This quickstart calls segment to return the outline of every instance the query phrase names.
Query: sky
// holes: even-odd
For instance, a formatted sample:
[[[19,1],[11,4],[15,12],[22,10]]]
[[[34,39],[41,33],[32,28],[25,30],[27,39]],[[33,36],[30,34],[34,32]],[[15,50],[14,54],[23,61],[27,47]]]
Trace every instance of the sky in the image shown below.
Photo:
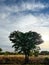
[[[12,44],[9,39],[8,36],[9,38],[10,33],[16,30],[17,31],[18,30],[24,32],[30,31],[34,31],[40,34],[41,34],[42,38],[44,41],[43,43],[39,45],[41,49],[42,50],[49,51],[49,0],[0,0],[0,48],[2,48],[4,52],[5,51],[14,51],[13,47],[12,49]]]

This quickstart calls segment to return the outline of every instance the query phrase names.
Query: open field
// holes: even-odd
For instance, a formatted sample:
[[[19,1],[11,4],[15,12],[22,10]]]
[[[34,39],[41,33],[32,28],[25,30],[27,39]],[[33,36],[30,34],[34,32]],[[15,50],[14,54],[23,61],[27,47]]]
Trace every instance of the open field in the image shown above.
[[[24,55],[0,55],[0,58],[6,57],[9,58],[7,57],[11,57],[14,58],[12,57],[20,58],[18,57],[24,58],[26,56]],[[43,58],[48,57],[49,59],[49,55],[40,55],[37,57],[36,58]],[[34,56],[30,56],[30,58],[34,58],[36,57]]]
[[[24,62],[25,56],[23,55],[0,55],[0,64],[3,65],[20,65]],[[31,56],[29,57],[30,61],[31,64],[26,64],[29,65],[44,65],[43,62],[45,58],[49,58],[49,55],[40,55],[37,57]]]

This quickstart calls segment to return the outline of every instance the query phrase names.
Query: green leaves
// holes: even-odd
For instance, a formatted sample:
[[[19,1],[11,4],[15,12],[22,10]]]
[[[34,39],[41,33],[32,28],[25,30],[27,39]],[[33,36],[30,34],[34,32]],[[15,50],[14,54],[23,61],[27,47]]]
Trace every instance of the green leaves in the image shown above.
[[[2,48],[0,48],[0,53],[2,50]]]
[[[11,33],[9,37],[10,41],[12,41],[13,45],[12,47],[14,47],[16,52],[17,51],[19,50],[19,52],[23,51],[25,54],[29,54],[29,51],[35,48],[36,46],[37,45],[42,43],[44,41],[41,39],[41,35],[36,32],[34,32],[30,31],[25,33],[19,31],[15,31]]]

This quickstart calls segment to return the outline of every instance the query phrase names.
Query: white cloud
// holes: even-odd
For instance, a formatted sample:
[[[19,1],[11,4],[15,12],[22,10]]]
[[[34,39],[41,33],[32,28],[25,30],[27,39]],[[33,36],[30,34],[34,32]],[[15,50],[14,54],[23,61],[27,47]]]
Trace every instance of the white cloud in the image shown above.
[[[22,5],[24,9],[24,10],[27,9],[25,10],[30,10],[35,11],[43,9],[47,7],[48,6],[39,2],[37,3],[23,3]],[[25,6],[23,6],[23,5],[24,5]]]
[[[4,45],[8,47],[12,45],[11,44],[8,38],[8,37],[10,33],[11,32],[15,30],[19,30],[24,32],[32,30],[33,31],[35,31],[41,34],[41,35],[45,35],[43,34],[46,33],[49,34],[49,27],[48,28],[49,24],[49,15],[45,14],[36,15],[36,16],[31,14],[27,14],[25,15],[21,13],[19,13],[19,12],[27,10],[31,10],[35,11],[46,8],[47,6],[47,5],[40,3],[22,3],[20,7],[16,5],[10,6],[1,6],[1,8],[0,12],[1,10],[0,15],[0,43],[1,41],[0,46]],[[14,13],[18,13],[16,14],[14,16]],[[4,47],[4,48],[2,47],[3,49],[7,49]],[[43,48],[43,47],[44,46],[40,47]],[[46,48],[45,46],[44,48]],[[47,44],[48,44],[48,43],[47,42]],[[44,45],[44,44],[43,43],[43,45]],[[48,32],[48,33],[47,33],[47,32]]]
[[[35,16],[30,14],[28,15],[20,17],[20,19],[17,21],[18,22],[18,24],[16,22],[14,24],[12,24],[13,26],[12,27],[15,27],[11,29],[20,30],[20,31],[26,32],[26,31],[30,31],[30,30],[35,31],[41,34],[42,37],[45,34],[46,35],[49,34],[49,27],[46,26],[44,27],[44,25],[49,25],[49,16],[46,15],[43,15],[43,14],[38,16]],[[45,42],[43,43],[43,46],[40,45],[40,47],[44,49],[44,47],[47,49],[46,45],[45,44],[49,45],[49,43],[47,43]],[[47,24],[46,23],[47,23]],[[48,42],[49,42],[49,41]],[[44,46],[44,47],[43,47]]]
[[[35,27],[48,27],[49,23],[49,16],[45,15],[44,14],[35,16],[31,14],[21,17],[20,18],[19,22],[18,20],[19,24],[18,22],[19,27],[23,27],[21,28],[27,27],[25,28],[30,27],[32,27],[30,26]],[[16,23],[17,22],[13,23],[16,24]]]
[[[4,28],[0,28],[0,48],[2,48],[4,52],[5,51],[11,51],[11,52],[15,50],[13,49],[12,48],[12,44],[10,43],[9,36],[10,32]]]

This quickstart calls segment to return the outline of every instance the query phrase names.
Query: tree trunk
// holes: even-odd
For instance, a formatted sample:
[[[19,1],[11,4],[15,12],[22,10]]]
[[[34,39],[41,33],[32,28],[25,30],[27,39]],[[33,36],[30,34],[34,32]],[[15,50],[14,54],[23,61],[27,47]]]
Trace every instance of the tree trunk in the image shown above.
[[[27,55],[25,55],[25,59],[24,64],[30,63],[29,62],[29,56]]]

